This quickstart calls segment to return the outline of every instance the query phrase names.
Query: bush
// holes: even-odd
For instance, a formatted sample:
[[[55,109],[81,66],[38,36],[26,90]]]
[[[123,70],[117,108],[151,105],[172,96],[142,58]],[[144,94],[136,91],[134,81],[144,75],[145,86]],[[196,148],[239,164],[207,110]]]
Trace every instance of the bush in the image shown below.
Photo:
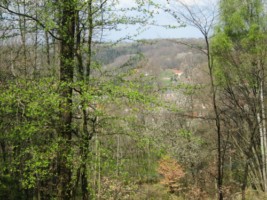
[[[182,178],[186,175],[185,174],[182,168],[177,162],[177,161],[167,156],[167,157],[162,158],[159,162],[159,166],[158,171],[163,177],[162,181],[161,182],[162,184],[167,186],[169,188],[169,192],[171,193],[175,193],[179,192],[182,188],[179,182],[181,178]]]

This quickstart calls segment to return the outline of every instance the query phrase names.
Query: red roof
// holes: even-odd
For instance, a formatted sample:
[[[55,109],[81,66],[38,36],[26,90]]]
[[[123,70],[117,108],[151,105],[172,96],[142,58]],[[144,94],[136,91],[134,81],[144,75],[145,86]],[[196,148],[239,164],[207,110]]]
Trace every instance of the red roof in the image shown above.
[[[175,69],[172,70],[174,74],[178,75],[182,75],[183,73],[183,71]]]

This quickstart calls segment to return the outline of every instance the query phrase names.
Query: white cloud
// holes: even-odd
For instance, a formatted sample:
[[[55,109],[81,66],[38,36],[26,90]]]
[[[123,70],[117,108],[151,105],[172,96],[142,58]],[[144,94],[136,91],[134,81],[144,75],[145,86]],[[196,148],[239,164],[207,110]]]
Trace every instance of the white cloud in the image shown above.
[[[191,6],[195,6],[200,5],[198,6],[208,5],[215,4],[219,1],[217,0],[169,0],[170,3],[175,4],[179,4],[179,2],[180,2],[186,5]]]
[[[196,5],[204,3],[203,2],[203,0],[181,0],[182,3],[189,5]]]
[[[178,2],[184,3],[185,4],[189,6],[198,5],[208,5],[213,2],[217,2],[219,0],[154,0],[154,3],[158,3],[162,5],[168,6],[168,4],[179,4]],[[136,2],[136,0],[119,0],[119,5],[117,5],[121,8],[127,8],[132,7],[137,5]],[[149,2],[148,0],[146,1]]]
[[[119,0],[119,7],[122,8],[127,8],[132,7],[136,5],[135,2],[135,0]]]

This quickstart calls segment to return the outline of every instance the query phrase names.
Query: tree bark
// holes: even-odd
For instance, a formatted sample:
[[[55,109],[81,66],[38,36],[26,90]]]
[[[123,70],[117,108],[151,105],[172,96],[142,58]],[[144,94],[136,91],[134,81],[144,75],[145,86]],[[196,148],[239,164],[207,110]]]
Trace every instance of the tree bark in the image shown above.
[[[62,12],[61,17],[61,29],[59,33],[61,39],[60,42],[60,78],[61,86],[60,95],[62,99],[60,105],[61,113],[60,119],[61,117],[60,135],[59,158],[58,176],[59,180],[59,195],[60,199],[67,200],[71,198],[72,194],[71,185],[70,186],[72,174],[71,169],[67,162],[69,159],[71,149],[72,131],[72,98],[73,92],[72,88],[74,68],[75,33],[75,0],[69,0],[67,1],[61,1]]]

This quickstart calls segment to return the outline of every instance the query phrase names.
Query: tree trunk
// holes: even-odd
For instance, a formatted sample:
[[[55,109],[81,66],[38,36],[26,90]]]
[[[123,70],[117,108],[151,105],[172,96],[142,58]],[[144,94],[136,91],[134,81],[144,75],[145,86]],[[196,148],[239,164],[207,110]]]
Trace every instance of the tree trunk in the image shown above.
[[[221,127],[221,120],[218,106],[216,98],[216,87],[214,82],[213,67],[213,63],[210,50],[210,46],[209,42],[208,35],[205,35],[205,41],[207,49],[208,66],[209,70],[211,87],[212,97],[213,110],[215,115],[215,121],[217,137],[217,180],[218,198],[219,200],[223,200],[223,193],[222,189],[223,183],[223,164],[222,147],[221,140],[222,142]]]
[[[71,198],[71,179],[72,175],[71,168],[67,162],[69,158],[71,150],[72,130],[72,96],[73,92],[72,88],[74,67],[75,33],[75,0],[69,0],[61,2],[62,9],[61,22],[61,29],[59,33],[61,39],[60,42],[60,78],[61,86],[60,95],[62,99],[60,106],[61,112],[61,122],[60,131],[59,162],[58,172],[59,184],[59,195],[60,199],[67,200]]]
[[[266,128],[266,124],[265,122],[266,118],[265,114],[264,97],[264,72],[262,68],[262,75],[260,85],[260,93],[261,111],[261,130],[262,136],[261,134],[262,144],[262,159],[263,165],[263,185],[264,191],[267,192],[267,182],[266,178],[267,172],[267,168],[266,164],[267,160],[267,151]]]
[[[247,181],[248,173],[249,163],[248,162],[250,161],[247,160],[244,173],[242,187],[241,186],[242,192],[242,200],[245,200],[245,193],[247,185]]]

